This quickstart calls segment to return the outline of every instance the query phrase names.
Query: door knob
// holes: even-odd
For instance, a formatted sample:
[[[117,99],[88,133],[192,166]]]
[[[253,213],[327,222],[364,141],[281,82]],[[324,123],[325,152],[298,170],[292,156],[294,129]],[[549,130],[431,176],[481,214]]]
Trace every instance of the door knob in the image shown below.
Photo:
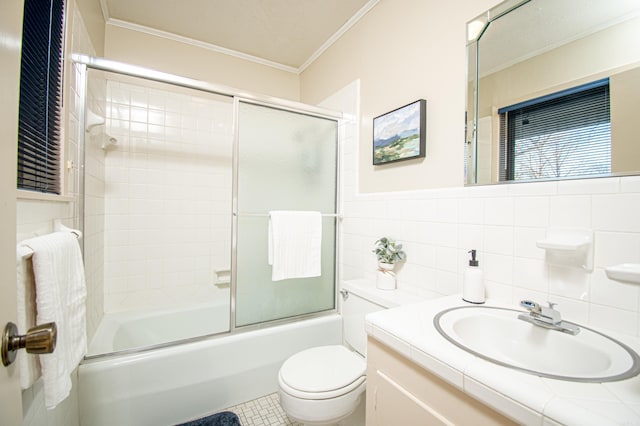
[[[10,322],[6,324],[2,337],[2,346],[1,350],[2,362],[5,367],[10,365],[15,360],[17,350],[25,348],[28,353],[37,354],[43,354],[52,353],[55,349],[57,337],[57,327],[55,322],[48,323],[39,325],[28,330],[25,335],[19,335],[17,326],[14,323]]]

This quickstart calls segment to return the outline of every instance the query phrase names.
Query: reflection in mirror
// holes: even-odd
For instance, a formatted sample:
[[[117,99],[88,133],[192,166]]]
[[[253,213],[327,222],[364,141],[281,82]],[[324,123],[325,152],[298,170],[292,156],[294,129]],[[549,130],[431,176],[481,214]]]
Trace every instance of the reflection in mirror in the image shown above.
[[[640,109],[640,0],[508,0],[468,23],[468,84],[465,153],[465,184],[485,184],[513,181],[530,181],[635,174],[640,174],[640,138],[634,126],[635,115]]]

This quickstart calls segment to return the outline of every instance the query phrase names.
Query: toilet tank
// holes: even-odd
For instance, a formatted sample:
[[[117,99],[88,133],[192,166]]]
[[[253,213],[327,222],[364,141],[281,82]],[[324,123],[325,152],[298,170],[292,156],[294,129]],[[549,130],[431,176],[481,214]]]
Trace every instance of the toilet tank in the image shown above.
[[[341,314],[343,318],[343,336],[345,344],[366,357],[366,348],[367,336],[365,326],[365,316],[370,313],[418,301],[422,298],[402,290],[381,290],[377,289],[374,281],[362,280],[347,280],[342,282],[340,299],[341,305]]]

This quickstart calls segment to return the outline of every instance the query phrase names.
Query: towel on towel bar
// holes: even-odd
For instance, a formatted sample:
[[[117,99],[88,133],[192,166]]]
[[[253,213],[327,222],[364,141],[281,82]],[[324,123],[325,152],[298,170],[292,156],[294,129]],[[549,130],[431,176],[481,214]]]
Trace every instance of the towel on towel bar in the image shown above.
[[[17,299],[18,303],[17,310],[17,326],[20,334],[25,334],[27,330],[36,326],[36,312],[35,281],[32,263],[32,256],[33,252],[30,248],[23,245],[18,245],[17,250]],[[24,350],[17,351],[17,363],[19,371],[21,388],[24,390],[30,388],[41,375],[41,370],[38,356],[29,354]]]
[[[32,260],[35,283],[36,324],[55,322],[58,330],[56,349],[53,353],[39,356],[44,387],[45,406],[49,409],[54,408],[69,395],[72,385],[70,376],[86,352],[86,322],[85,313],[86,287],[81,254],[76,235],[69,232],[56,232],[23,241],[20,246],[29,248],[33,251]],[[25,333],[26,329],[19,332]]]
[[[272,267],[272,280],[277,281],[292,278],[303,278],[321,276],[321,268],[322,218],[320,212],[306,211],[269,211],[268,254],[269,263]]]

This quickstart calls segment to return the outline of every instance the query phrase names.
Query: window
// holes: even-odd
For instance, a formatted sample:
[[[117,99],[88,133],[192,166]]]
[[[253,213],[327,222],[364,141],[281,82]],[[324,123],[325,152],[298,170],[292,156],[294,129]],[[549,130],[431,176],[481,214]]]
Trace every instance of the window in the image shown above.
[[[609,80],[605,79],[500,109],[500,181],[521,180],[528,180],[609,174],[611,170],[611,134],[610,111]]]
[[[64,9],[64,0],[25,0],[24,12],[20,90],[17,165],[18,169],[17,188],[22,189],[57,194],[61,193],[61,125],[62,91]]]

